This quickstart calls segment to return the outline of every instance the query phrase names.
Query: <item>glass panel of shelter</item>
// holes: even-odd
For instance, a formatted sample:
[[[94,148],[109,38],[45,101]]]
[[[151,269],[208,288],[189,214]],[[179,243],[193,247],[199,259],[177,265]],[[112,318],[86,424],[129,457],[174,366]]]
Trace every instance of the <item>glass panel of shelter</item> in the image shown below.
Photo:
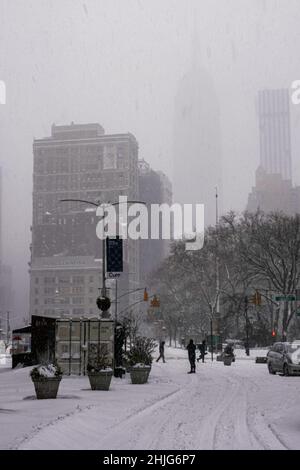
[[[68,375],[74,374],[79,375],[85,375],[88,362],[94,360],[102,344],[107,346],[106,347],[110,367],[113,367],[113,359],[114,329],[112,321],[101,321],[97,319],[93,320],[75,320],[56,320],[56,327],[55,356],[64,373]]]

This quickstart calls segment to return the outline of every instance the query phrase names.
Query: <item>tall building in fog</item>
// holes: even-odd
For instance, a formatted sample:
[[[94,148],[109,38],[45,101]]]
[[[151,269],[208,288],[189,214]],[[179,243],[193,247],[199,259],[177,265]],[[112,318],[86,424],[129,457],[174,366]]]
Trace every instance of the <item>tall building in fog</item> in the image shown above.
[[[221,137],[219,107],[214,87],[213,80],[208,71],[203,68],[199,62],[199,48],[197,40],[193,38],[193,56],[191,68],[180,81],[175,99],[175,108],[173,136],[173,153],[174,163],[173,186],[174,202],[185,203],[205,203],[205,225],[215,224],[215,186],[219,187],[220,203],[222,199],[222,172]]]
[[[6,316],[8,311],[11,312],[13,308],[13,290],[12,271],[11,266],[4,264],[3,259],[3,249],[2,245],[3,233],[2,205],[3,204],[2,181],[2,171],[0,166],[0,324]],[[0,340],[1,338],[1,331],[0,333]]]
[[[62,126],[53,125],[50,137],[34,140],[33,146],[34,162],[33,187],[33,211],[30,274],[30,313],[49,316],[67,316],[98,315],[99,311],[96,306],[96,300],[101,286],[102,258],[102,241],[96,237],[96,226],[99,220],[95,213],[96,208],[77,202],[60,202],[61,199],[81,199],[96,202],[116,202],[121,194],[127,196],[129,200],[137,200],[139,195],[138,180],[138,144],[133,134],[105,134],[104,129],[98,124],[87,124],[79,125],[73,124]],[[139,252],[137,244],[132,240],[124,241],[124,269],[131,274],[123,274],[119,289],[133,290],[139,285]]]
[[[172,203],[172,188],[170,180],[163,172],[153,170],[145,160],[139,160],[139,178],[140,200],[143,201],[147,204],[149,217],[148,222],[148,226],[149,232],[151,225],[151,204],[167,204],[170,206]],[[169,246],[170,241],[161,239],[155,240],[149,239],[147,240],[140,240],[140,279],[146,281],[148,276],[156,270],[168,254]]]
[[[248,198],[247,210],[254,212],[259,209],[265,212],[281,211],[287,214],[294,214],[300,212],[300,187],[293,187],[292,180],[292,161],[289,92],[287,89],[278,89],[272,90],[261,90],[258,95],[258,104],[257,108],[258,112],[260,163],[255,175],[255,184]]]
[[[260,165],[268,175],[275,174],[281,175],[283,180],[292,180],[291,136],[290,123],[290,110],[289,103],[290,101],[289,90],[285,89],[277,89],[273,90],[267,89],[259,92],[258,97],[258,111],[259,127],[260,149]]]
[[[2,262],[2,244],[3,230],[2,211],[2,170],[0,166],[0,266]]]

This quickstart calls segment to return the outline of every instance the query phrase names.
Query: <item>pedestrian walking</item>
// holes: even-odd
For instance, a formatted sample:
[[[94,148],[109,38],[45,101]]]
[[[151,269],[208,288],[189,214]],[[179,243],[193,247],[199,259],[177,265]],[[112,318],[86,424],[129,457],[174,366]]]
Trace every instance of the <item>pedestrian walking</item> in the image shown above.
[[[190,339],[190,341],[187,347],[188,352],[188,356],[191,368],[190,372],[187,373],[195,373],[196,363],[195,365],[196,357],[196,347],[193,341],[193,339]]]
[[[206,347],[206,342],[204,339],[201,344],[199,344],[198,348],[200,353],[200,357],[196,359],[198,363],[201,359],[203,364],[205,361],[205,355],[207,354]]]
[[[159,345],[159,356],[156,361],[157,362],[162,358],[164,363],[166,362],[165,360],[164,351],[165,341],[161,341]]]

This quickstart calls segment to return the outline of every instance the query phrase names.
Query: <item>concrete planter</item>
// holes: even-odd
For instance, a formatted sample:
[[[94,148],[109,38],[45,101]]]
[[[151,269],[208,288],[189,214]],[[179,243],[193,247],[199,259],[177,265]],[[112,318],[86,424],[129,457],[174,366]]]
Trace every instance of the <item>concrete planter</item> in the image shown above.
[[[131,379],[132,384],[142,384],[147,383],[151,369],[151,367],[147,366],[143,367],[133,367],[130,369],[130,373]]]
[[[32,379],[35,389],[37,399],[55,399],[57,396],[59,386],[61,379],[61,377],[51,377],[47,378],[37,379]]]
[[[90,383],[90,385],[92,390],[109,390],[113,372],[112,370],[107,371],[103,370],[104,371],[94,372],[89,372],[88,375]]]
[[[233,358],[230,356],[224,356],[224,365],[228,366],[232,366],[231,365]]]

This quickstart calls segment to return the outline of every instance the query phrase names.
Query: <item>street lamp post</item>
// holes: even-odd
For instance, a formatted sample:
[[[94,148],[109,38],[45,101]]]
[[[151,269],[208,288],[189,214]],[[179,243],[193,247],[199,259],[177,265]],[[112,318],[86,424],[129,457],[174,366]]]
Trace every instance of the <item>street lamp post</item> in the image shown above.
[[[124,293],[118,297],[117,294],[117,280],[116,278],[115,295],[115,321],[117,321],[118,315],[118,311],[117,307],[118,301],[119,300],[125,296],[128,295],[135,293],[139,291],[144,290],[144,292],[146,288],[144,288],[144,287],[131,290],[128,291]],[[139,299],[138,303],[142,302]],[[121,312],[122,313],[124,310]],[[143,300],[145,300],[144,298]],[[128,306],[127,308],[129,308]]]
[[[102,252],[102,300],[101,297],[99,302],[100,308],[102,312],[106,312],[110,307],[110,302],[106,295],[106,238],[104,235],[104,225],[103,228]],[[84,200],[80,199],[71,199],[63,199],[59,202],[80,202],[85,204],[92,205],[97,208],[101,206],[106,204],[104,203],[96,203],[93,201]],[[107,203],[106,207],[109,206],[117,206],[123,203],[129,204],[134,203],[141,204],[145,204],[145,202],[139,201],[126,201],[128,200],[119,202],[121,201],[111,203]],[[98,301],[97,304],[98,306]]]
[[[213,319],[212,316],[210,322],[211,338],[211,359],[213,363]]]
[[[7,344],[9,344],[9,340],[10,328],[10,323],[9,319],[10,313],[11,312],[7,311],[7,336],[6,334],[7,338]]]
[[[115,282],[115,322],[117,322],[117,318],[118,302],[118,281],[116,277]]]
[[[216,244],[217,242],[216,250],[217,248],[216,257],[216,296],[215,317],[216,339],[216,350],[218,351],[220,348],[219,340],[220,340],[219,334],[220,324],[220,266],[218,252],[218,247],[219,243],[218,237],[219,233],[219,213],[218,200],[219,196],[218,192],[218,188],[216,185],[215,189],[216,207],[215,206],[216,214]]]

